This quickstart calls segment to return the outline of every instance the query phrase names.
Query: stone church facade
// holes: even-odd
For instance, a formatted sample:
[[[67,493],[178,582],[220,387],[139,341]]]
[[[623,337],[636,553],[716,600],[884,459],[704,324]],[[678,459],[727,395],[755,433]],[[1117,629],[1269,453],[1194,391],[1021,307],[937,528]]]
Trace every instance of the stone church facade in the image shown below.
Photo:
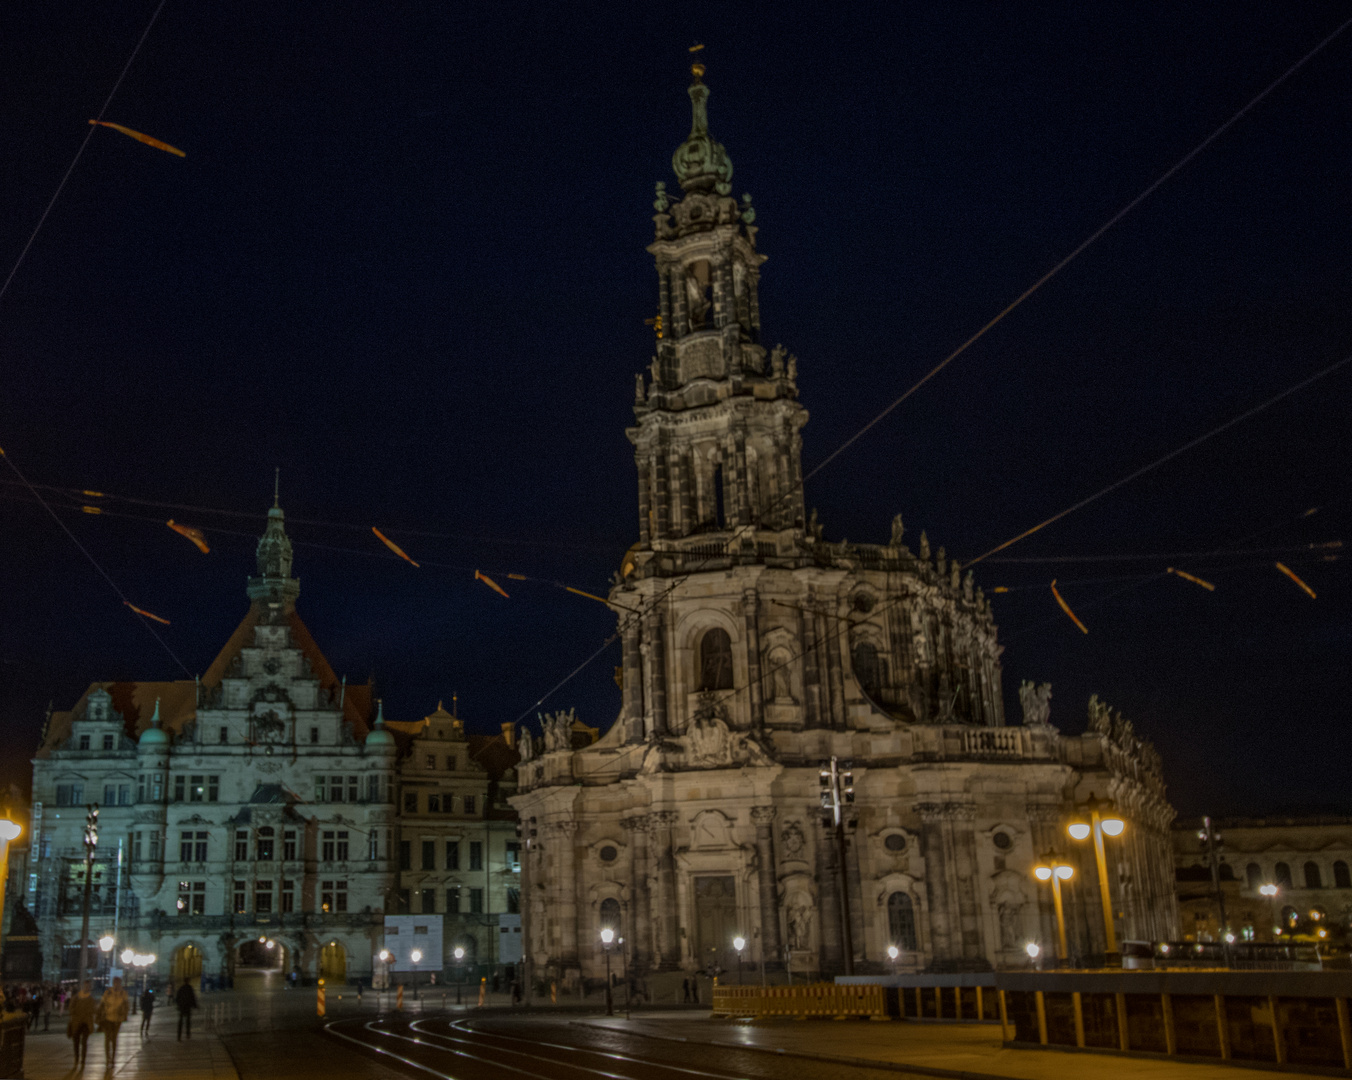
[[[627,553],[609,596],[622,644],[622,706],[614,726],[594,744],[577,746],[562,720],[547,719],[542,743],[521,737],[516,806],[523,827],[522,910],[526,960],[536,981],[599,978],[605,968],[599,929],[617,928],[632,973],[734,968],[733,936],[746,938],[745,961],[776,971],[842,973],[847,908],[855,971],[891,969],[887,946],[897,945],[902,968],[963,970],[1026,962],[1025,944],[1055,942],[1051,896],[1030,870],[1048,852],[1081,866],[1065,897],[1073,953],[1104,952],[1094,857],[1069,841],[1063,825],[1089,795],[1114,801],[1129,827],[1108,854],[1118,938],[1162,939],[1176,933],[1168,806],[1155,750],[1100,705],[1085,736],[1064,737],[1048,721],[1049,688],[1024,685],[1025,724],[1005,724],[999,644],[989,605],[973,579],[922,534],[912,552],[898,516],[886,545],[831,542],[804,509],[797,357],[763,344],[758,300],[762,262],[750,199],[731,197],[732,162],[707,129],[707,90],[695,68],[692,132],[672,158],[682,197],[657,184],[654,243],[659,317],[656,356],[635,387],[633,442],[638,476],[638,541]],[[832,756],[851,767],[854,792],[844,866],[821,812],[819,771]]]

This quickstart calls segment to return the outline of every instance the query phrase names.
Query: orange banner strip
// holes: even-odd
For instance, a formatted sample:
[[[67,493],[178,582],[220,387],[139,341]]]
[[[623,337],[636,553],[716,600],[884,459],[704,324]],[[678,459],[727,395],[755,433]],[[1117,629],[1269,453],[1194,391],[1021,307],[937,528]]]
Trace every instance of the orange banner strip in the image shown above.
[[[104,126],[118,131],[144,144],[160,149],[180,157],[187,157],[184,152],[162,141],[116,123],[91,119],[89,123],[93,125]]]
[[[1073,612],[1056,588],[1056,579],[1051,582],[1051,590],[1058,604],[1064,612],[1085,635],[1089,632],[1085,626]]]
[[[155,621],[165,625],[171,625],[170,620],[159,616],[151,612],[136,606],[127,601],[124,601],[125,606],[129,607],[132,611],[141,616]]]
[[[391,551],[418,568],[419,564],[408,555],[402,548],[387,537],[377,528],[373,526],[372,531]]]
[[[1215,592],[1215,585],[1186,572],[1172,567],[1168,567],[1167,572],[1198,585],[1209,591]]]
[[[505,598],[510,599],[509,595],[505,590],[489,577],[476,570],[474,575],[475,579],[482,582]]]
[[[1317,597],[1315,592],[1287,566],[1281,562],[1276,562],[1275,567],[1281,572],[1290,578],[1296,584],[1312,599],[1316,599]]]

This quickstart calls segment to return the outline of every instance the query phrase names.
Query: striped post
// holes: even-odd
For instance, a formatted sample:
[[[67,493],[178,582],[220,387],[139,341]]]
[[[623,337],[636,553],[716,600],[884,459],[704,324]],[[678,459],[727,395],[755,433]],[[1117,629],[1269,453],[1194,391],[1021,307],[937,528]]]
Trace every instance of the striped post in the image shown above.
[[[323,979],[318,980],[317,995],[317,1015],[323,1018],[326,1014],[326,992]]]
[[[404,984],[398,984],[396,990],[396,1010],[402,1010],[404,1005]]]

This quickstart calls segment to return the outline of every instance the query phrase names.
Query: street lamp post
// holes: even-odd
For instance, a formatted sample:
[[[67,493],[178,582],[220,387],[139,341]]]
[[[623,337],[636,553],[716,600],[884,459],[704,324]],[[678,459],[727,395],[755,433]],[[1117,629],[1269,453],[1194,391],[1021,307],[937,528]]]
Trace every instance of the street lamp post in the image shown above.
[[[1068,833],[1074,840],[1082,841],[1092,836],[1094,846],[1105,932],[1105,967],[1120,966],[1121,958],[1118,948],[1103,836],[1118,837],[1125,831],[1125,821],[1104,804],[1091,795],[1085,806],[1090,818],[1089,822],[1075,821],[1068,824]]]
[[[606,1012],[608,1016],[613,1016],[613,1007],[610,966],[610,946],[615,936],[614,929],[605,926],[600,932],[605,956],[606,980],[605,990]]]
[[[621,937],[616,941],[620,948],[620,952],[622,960],[622,977],[624,981],[626,990],[625,997],[625,1008],[626,1020],[630,1019],[630,1000],[631,990],[627,972],[627,953],[624,947],[624,938]]]
[[[463,973],[462,962],[465,955],[465,950],[463,946],[456,946],[453,953],[456,964],[457,982],[457,993],[456,1002],[458,1006],[462,1003],[462,981]]]
[[[1058,932],[1059,958],[1061,962],[1068,960],[1068,947],[1063,904],[1061,893],[1061,880],[1069,881],[1074,876],[1074,868],[1067,864],[1058,862],[1055,857],[1049,854],[1043,857],[1043,863],[1034,868],[1034,875],[1039,881],[1051,881]]]
[[[80,966],[76,982],[78,991],[81,984],[85,981],[88,969],[89,923],[92,892],[92,872],[93,860],[98,842],[98,804],[91,804],[88,808],[84,831],[83,842],[85,850],[85,876],[83,898],[81,937]]]
[[[733,945],[738,957],[738,976],[737,985],[742,985],[743,981],[743,969],[742,965],[743,953],[746,943],[745,939],[739,935],[733,938]]]
[[[4,903],[8,872],[8,845],[21,834],[21,826],[6,817],[0,820],[0,927],[3,927]]]
[[[414,995],[414,1000],[418,1001],[418,965],[422,958],[422,952],[418,949],[414,949],[410,954],[410,958],[414,966],[413,981]]]
[[[898,973],[898,963],[900,951],[896,945],[889,945],[887,949],[887,954],[892,963],[893,968],[894,978]]]
[[[110,934],[105,934],[98,941],[99,948],[103,955],[105,964],[109,969],[108,975],[111,976],[112,955],[112,951],[115,945],[115,938]]]

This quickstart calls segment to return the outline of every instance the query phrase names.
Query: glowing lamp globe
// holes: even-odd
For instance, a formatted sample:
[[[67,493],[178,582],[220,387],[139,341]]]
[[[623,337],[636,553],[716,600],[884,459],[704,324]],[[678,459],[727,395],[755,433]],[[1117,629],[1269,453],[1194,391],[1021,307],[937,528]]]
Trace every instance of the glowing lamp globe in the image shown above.
[[[465,948],[457,946],[454,950],[454,956],[457,961],[462,960],[465,954]]]
[[[605,927],[600,932],[600,936],[603,943],[607,946],[613,942],[615,934],[613,929],[609,927]]]
[[[1125,823],[1122,819],[1116,818],[1106,818],[1101,821],[1101,828],[1104,833],[1109,836],[1114,837],[1121,835],[1125,828]]]
[[[1056,876],[1062,880],[1068,880],[1072,878],[1074,874],[1074,868],[1064,865],[1058,865],[1055,869]]]
[[[1260,894],[1270,897],[1277,895],[1278,890],[1277,886],[1273,884],[1265,884],[1259,887]]]
[[[1043,881],[1049,880],[1052,876],[1052,868],[1045,866],[1038,866],[1034,868],[1034,874],[1037,879]]]
[[[379,959],[384,963],[388,963],[391,959],[391,955],[388,950],[382,949],[378,955]]]
[[[1028,956],[1032,959],[1036,959],[1040,953],[1040,947],[1035,943],[1030,942],[1025,946],[1025,950]]]
[[[120,958],[123,964],[132,964],[135,957],[134,951],[129,948],[123,951],[120,955]]]
[[[887,953],[890,959],[894,961],[899,957],[899,949],[894,945],[890,945],[887,950]]]
[[[410,953],[410,958],[414,964],[421,962],[422,954],[421,950],[415,949]]]
[[[744,937],[738,936],[733,939],[734,949],[740,953],[744,948],[746,943]]]
[[[0,840],[7,842],[12,841],[20,835],[22,830],[20,825],[8,819],[0,819]]]
[[[1068,832],[1071,837],[1076,840],[1084,840],[1090,835],[1091,829],[1089,824],[1082,822],[1073,822],[1068,827]]]
[[[99,946],[101,950],[106,953],[111,951],[115,944],[115,939],[110,935],[105,935],[99,939]]]

